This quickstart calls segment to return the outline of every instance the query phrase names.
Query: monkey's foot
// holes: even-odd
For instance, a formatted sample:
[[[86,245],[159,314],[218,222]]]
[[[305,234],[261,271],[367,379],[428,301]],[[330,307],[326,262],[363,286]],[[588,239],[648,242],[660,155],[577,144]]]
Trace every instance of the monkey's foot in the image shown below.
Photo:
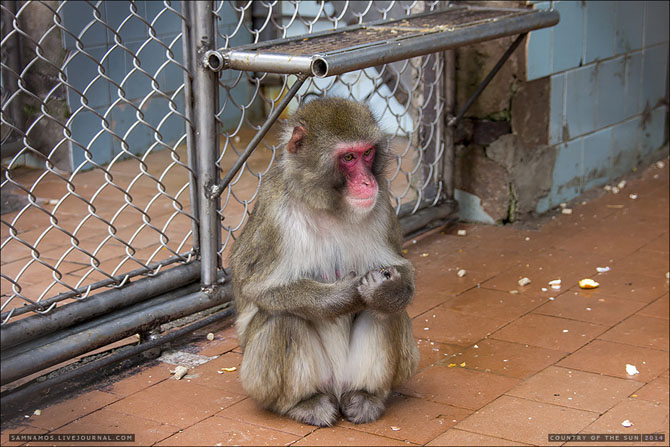
[[[347,392],[343,394],[340,403],[340,407],[343,417],[352,423],[359,424],[371,422],[377,420],[383,413],[385,409],[384,400],[379,397],[362,390]]]
[[[318,393],[309,398],[302,401],[288,411],[286,414],[299,422],[322,427],[330,426],[334,424],[338,415],[338,411],[337,402],[333,395]]]

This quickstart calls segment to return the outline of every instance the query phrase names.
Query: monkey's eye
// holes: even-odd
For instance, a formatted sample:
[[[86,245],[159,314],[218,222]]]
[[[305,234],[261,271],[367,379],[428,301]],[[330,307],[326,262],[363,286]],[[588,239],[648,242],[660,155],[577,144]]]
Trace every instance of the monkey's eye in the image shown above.
[[[372,152],[372,148],[368,149],[368,150],[364,152],[364,156],[369,157]]]
[[[342,157],[343,160],[348,162],[353,160],[355,158],[353,154],[349,153]]]

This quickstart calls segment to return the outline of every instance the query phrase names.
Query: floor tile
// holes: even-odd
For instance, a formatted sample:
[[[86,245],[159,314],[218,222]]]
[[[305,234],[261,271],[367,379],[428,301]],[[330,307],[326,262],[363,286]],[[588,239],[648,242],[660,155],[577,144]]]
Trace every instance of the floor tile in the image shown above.
[[[476,286],[489,277],[487,272],[471,271],[465,276],[461,278],[457,276],[458,270],[450,271],[440,271],[436,273],[433,271],[424,271],[420,274],[418,268],[415,263],[416,275],[416,295],[414,299],[407,308],[410,317],[414,317],[443,303],[463,292]],[[441,278],[442,280],[436,282],[436,278]]]
[[[604,325],[613,325],[621,321],[643,307],[644,303],[617,298],[607,297],[586,297],[576,292],[570,291],[559,295],[555,299],[547,302],[533,311],[533,313],[570,319]]]
[[[640,388],[639,382],[559,367],[549,367],[507,392],[506,394],[520,398],[594,412],[603,413]]]
[[[13,427],[4,429],[0,434],[0,445],[5,446],[15,446],[24,445],[26,441],[22,441],[20,440],[15,442],[9,441],[11,435],[35,435],[48,434],[47,430],[30,426],[23,426]]]
[[[140,367],[138,372],[130,375],[112,384],[105,390],[119,396],[127,396],[156,384],[171,377],[170,370],[172,366],[164,363],[160,363],[152,367],[144,368]]]
[[[524,446],[529,444],[525,444],[494,437],[452,428],[445,433],[439,436],[426,445],[431,446]]]
[[[612,271],[591,278],[600,284],[598,288],[589,290],[579,290],[579,293],[587,297],[593,297],[598,298],[602,296],[616,297],[641,302],[646,304],[655,300],[668,292],[668,281],[663,277],[655,277],[637,274],[627,273],[619,273]]]
[[[466,346],[471,344],[485,337],[493,332],[504,324],[499,320],[494,320],[461,313],[450,310],[444,305],[441,305],[436,308],[423,313],[413,319],[413,330],[415,338],[420,338],[447,344]]]
[[[559,445],[559,443],[548,443],[548,434],[557,433],[578,433],[598,418],[598,413],[596,413],[522,399],[510,396],[503,396],[475,413],[456,426],[459,429],[514,441],[535,445]]]
[[[437,365],[418,373],[405,384],[399,387],[398,391],[409,396],[425,399],[458,407],[474,410],[478,409],[495,399],[519,383],[519,379],[489,374],[460,367],[452,367]]]
[[[251,446],[272,445],[286,445],[299,439],[299,436],[222,417],[214,416],[201,421],[170,437],[157,444],[159,446],[230,445],[247,445]]]
[[[419,339],[416,340],[419,351],[420,357],[418,370],[422,370],[448,357],[460,354],[465,350],[463,346],[445,344],[426,339]]]
[[[189,371],[189,375],[193,377],[191,381],[196,384],[214,388],[240,395],[247,395],[239,379],[239,373],[242,359],[242,355],[234,352],[229,352],[221,356],[204,364],[198,366]],[[235,371],[224,371],[223,368],[235,368]]]
[[[670,350],[669,344],[669,321],[664,319],[633,315],[605,333],[599,336],[599,339],[626,344],[663,350],[667,351]]]
[[[665,433],[667,443],[668,438],[668,407],[643,400],[630,398],[623,401],[607,412],[583,430],[582,433],[601,433],[605,434],[610,433]],[[629,420],[633,425],[627,428],[622,426],[622,421]]]
[[[220,331],[214,332],[214,340],[205,342],[202,342],[202,348],[198,350],[198,354],[208,356],[222,355],[238,347],[239,345],[239,339],[234,327],[230,327]]]
[[[669,352],[600,340],[594,340],[593,342],[568,356],[557,364],[559,366],[616,377],[648,383],[668,368]],[[640,374],[629,376],[626,371],[626,364],[635,365]]]
[[[535,373],[558,361],[567,355],[567,352],[553,350],[527,345],[492,339],[485,339],[464,350],[462,354],[451,355],[441,361],[441,365],[458,364],[465,362],[465,368],[517,378],[526,378]]]
[[[669,397],[669,382],[667,376],[662,378],[662,377],[657,378],[638,390],[634,393],[638,399],[649,401],[653,403],[663,405],[667,407],[670,406]]]
[[[300,436],[304,436],[314,431],[316,427],[309,425],[300,423],[290,418],[273,413],[262,408],[252,398],[247,398],[221,411],[217,415],[242,422],[257,425],[275,430],[294,434]]]
[[[196,423],[245,398],[245,396],[226,391],[220,391],[212,388],[191,383],[184,379],[180,380],[168,379],[156,385],[138,392],[110,406],[111,410],[141,417],[149,418],[156,421],[179,427],[186,427]],[[160,405],[155,404],[160,401]]]
[[[666,294],[665,295],[657,299],[653,302],[636,313],[638,315],[657,318],[670,319],[670,295]]]
[[[446,302],[442,307],[455,311],[470,315],[509,322],[539,306],[544,300],[530,296],[518,294],[512,294],[506,291],[494,290],[482,288],[474,288]]]
[[[606,330],[605,326],[554,317],[535,314],[529,314],[511,323],[493,334],[492,338],[562,351],[572,352],[590,341]]]
[[[176,426],[172,426],[149,419],[117,412],[106,408],[104,408],[53,431],[53,433],[64,434],[89,434],[93,433],[118,434],[135,434],[135,441],[134,445],[151,445],[166,438],[178,432],[180,428]],[[109,443],[90,443],[90,445],[109,445]]]
[[[335,427],[321,428],[292,445],[299,446],[394,446],[399,446],[416,445],[410,443],[359,431],[337,426]]]
[[[38,416],[33,414],[25,421],[32,426],[49,430],[53,430],[90,413],[108,405],[119,399],[118,396],[108,393],[94,390],[77,397],[45,408],[41,408],[41,414]]]
[[[663,277],[669,269],[668,251],[656,251],[663,247],[656,247],[653,245],[648,245],[629,256],[621,258],[616,260],[612,267],[618,272],[632,273],[655,277]]]
[[[396,394],[394,394],[387,403],[387,410],[380,419],[372,423],[357,425],[344,421],[341,426],[399,440],[403,440],[422,445],[434,438],[469,415],[471,411],[460,408]]]

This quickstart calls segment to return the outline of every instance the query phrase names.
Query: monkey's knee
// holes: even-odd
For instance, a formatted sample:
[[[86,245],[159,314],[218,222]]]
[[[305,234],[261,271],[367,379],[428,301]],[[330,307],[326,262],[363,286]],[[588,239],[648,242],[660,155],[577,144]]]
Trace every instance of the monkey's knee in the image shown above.
[[[405,312],[398,317],[397,323],[400,328],[398,332],[399,336],[397,346],[398,359],[394,376],[392,383],[392,387],[397,387],[414,375],[418,367],[420,357],[416,342],[413,336],[411,321]]]
[[[286,316],[271,319],[250,338],[244,351],[240,374],[241,382],[247,393],[266,409],[284,414],[300,402],[315,394],[321,377],[322,355],[318,346],[313,345],[317,339],[307,324],[298,318]]]

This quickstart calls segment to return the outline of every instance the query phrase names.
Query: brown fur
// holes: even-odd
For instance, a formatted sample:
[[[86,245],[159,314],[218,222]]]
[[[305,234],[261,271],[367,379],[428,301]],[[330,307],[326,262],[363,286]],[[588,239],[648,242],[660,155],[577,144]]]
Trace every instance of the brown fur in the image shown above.
[[[382,414],[390,389],[410,377],[418,362],[418,353],[412,335],[411,322],[405,310],[414,293],[413,266],[400,255],[401,234],[389,197],[383,173],[387,161],[386,146],[374,117],[366,106],[342,99],[328,98],[307,103],[288,122],[284,143],[292,146],[264,178],[254,210],[233,248],[231,259],[233,287],[238,314],[237,327],[244,354],[240,378],[248,393],[264,407],[306,423],[322,426],[333,425],[340,410],[346,418],[356,423],[373,421]],[[372,167],[379,186],[378,198],[374,208],[364,214],[351,212],[344,199],[347,184],[331,152],[338,143],[366,142],[375,145],[377,155]],[[307,240],[318,256],[301,246]],[[380,276],[381,267],[392,273]],[[339,277],[327,276],[336,271]]]

